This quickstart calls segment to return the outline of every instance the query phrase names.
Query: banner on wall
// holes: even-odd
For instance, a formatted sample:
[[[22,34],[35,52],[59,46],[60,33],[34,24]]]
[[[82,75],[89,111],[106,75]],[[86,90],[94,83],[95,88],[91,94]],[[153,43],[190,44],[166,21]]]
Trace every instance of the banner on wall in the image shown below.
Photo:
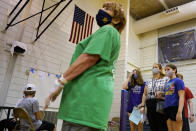
[[[191,59],[195,59],[196,57],[196,40],[195,29],[171,35],[159,38],[158,39],[158,59],[159,63],[166,63],[179,61]]]

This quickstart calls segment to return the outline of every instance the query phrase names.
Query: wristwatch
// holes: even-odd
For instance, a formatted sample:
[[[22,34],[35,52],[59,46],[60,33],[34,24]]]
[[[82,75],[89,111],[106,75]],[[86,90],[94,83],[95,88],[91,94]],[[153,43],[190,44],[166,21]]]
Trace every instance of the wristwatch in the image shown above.
[[[191,114],[191,116],[196,116],[193,114]]]

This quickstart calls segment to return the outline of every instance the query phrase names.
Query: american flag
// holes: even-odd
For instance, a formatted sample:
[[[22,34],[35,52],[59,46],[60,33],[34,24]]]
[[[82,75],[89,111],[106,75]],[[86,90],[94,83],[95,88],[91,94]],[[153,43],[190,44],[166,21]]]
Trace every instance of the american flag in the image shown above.
[[[79,7],[75,5],[74,16],[72,26],[71,33],[69,41],[76,44],[80,41],[84,39],[90,35],[92,34],[92,29],[93,25],[94,17],[91,16],[84,11],[79,8]]]

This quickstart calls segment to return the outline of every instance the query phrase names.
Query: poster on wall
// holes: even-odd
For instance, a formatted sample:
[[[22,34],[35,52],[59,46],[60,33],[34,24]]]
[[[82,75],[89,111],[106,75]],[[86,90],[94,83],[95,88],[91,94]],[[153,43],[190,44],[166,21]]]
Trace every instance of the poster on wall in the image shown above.
[[[181,61],[183,60],[196,59],[196,38],[195,29],[183,32],[182,32],[175,34],[158,38],[158,59],[159,63],[165,63]]]

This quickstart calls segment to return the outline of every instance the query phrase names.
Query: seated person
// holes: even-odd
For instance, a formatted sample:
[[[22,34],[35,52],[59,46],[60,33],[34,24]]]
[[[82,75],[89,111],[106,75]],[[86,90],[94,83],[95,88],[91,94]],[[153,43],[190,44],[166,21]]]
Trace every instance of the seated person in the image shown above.
[[[27,84],[24,89],[24,98],[19,100],[16,106],[22,108],[24,108],[28,113],[32,120],[33,126],[35,127],[36,131],[44,130],[51,131],[56,131],[55,125],[52,123],[45,121],[41,121],[40,119],[39,104],[38,100],[34,98],[36,92],[35,87],[35,85],[31,84]],[[27,131],[29,126],[28,122],[24,121],[26,120],[21,120],[20,122],[22,126],[22,130]]]

